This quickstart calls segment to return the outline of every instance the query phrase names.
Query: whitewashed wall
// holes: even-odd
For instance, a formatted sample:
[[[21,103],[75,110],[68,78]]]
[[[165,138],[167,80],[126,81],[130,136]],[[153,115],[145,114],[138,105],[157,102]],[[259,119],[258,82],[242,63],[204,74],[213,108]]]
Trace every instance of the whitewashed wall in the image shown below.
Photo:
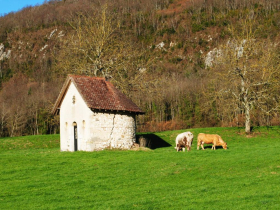
[[[74,151],[74,128],[73,123],[77,123],[78,137],[78,150],[89,151],[101,150],[105,148],[113,148],[130,149],[132,145],[136,140],[135,133],[136,128],[135,125],[135,115],[120,112],[114,113],[110,113],[92,112],[87,106],[73,83],[71,83],[67,92],[62,102],[60,110],[60,139],[61,151]],[[75,96],[75,102],[73,105],[73,96]]]

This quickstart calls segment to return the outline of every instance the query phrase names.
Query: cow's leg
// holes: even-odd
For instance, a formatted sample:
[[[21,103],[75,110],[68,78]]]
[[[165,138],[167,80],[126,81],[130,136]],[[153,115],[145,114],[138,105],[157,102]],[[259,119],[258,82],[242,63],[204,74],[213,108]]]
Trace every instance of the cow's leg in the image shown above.
[[[177,144],[176,147],[177,152],[178,152],[180,147],[179,148],[179,144]]]
[[[191,146],[187,145],[187,151],[190,151],[190,147]]]
[[[204,145],[203,147],[204,142],[203,143],[202,141],[201,146],[204,151]]]
[[[197,149],[198,151],[201,144],[198,140],[197,147]]]
[[[182,148],[183,152],[185,152],[185,147]]]
[[[212,146],[212,150],[216,150],[216,145],[214,143]]]

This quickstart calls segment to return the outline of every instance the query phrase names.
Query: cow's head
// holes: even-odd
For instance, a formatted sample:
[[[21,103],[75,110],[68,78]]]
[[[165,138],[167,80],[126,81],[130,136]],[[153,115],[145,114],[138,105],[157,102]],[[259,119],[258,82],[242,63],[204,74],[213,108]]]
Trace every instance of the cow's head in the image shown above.
[[[226,151],[227,147],[227,143],[223,143],[225,144],[222,144],[223,149],[225,149]]]

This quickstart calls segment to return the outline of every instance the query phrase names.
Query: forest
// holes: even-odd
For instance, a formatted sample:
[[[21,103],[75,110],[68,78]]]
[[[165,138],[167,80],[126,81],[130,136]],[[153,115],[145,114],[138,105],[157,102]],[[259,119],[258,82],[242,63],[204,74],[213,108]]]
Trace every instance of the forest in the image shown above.
[[[59,133],[59,116],[52,116],[51,110],[68,74],[76,74],[105,77],[140,107],[146,113],[137,117],[137,131],[142,132],[150,132],[201,127],[244,127],[247,134],[253,126],[266,126],[279,125],[280,55],[279,41],[280,37],[280,0],[227,0],[223,1],[213,0],[109,0],[105,1],[93,0],[49,0],[38,6],[25,8],[15,13],[4,14],[0,18],[0,137]]]

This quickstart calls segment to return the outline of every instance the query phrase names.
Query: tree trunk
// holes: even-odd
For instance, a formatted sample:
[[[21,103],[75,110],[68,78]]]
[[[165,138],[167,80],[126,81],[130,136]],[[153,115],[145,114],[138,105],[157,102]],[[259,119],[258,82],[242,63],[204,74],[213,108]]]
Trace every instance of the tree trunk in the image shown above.
[[[246,104],[245,107],[245,130],[246,134],[250,134],[250,126],[251,128],[250,121],[250,109],[249,104]]]
[[[250,121],[250,107],[248,99],[248,91],[250,91],[246,88],[245,87],[245,82],[244,77],[246,73],[246,71],[244,71],[244,72],[241,76],[241,91],[243,98],[243,103],[245,110],[245,130],[246,134],[250,134],[250,126],[251,128]]]
[[[251,128],[250,123],[250,107],[247,94],[248,90],[247,89],[245,94],[244,95],[244,99],[243,97],[244,102],[245,114],[245,130],[246,134],[250,134],[250,126]]]

